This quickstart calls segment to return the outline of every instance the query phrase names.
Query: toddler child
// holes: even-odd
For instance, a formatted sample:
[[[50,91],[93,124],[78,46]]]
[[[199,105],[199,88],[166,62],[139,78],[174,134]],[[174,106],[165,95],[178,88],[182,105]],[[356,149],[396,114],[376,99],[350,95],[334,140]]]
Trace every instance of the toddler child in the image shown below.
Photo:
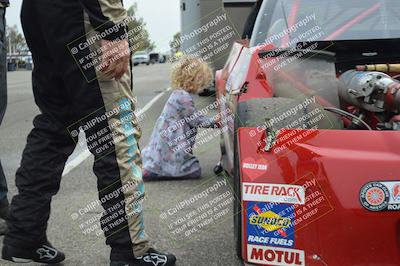
[[[157,121],[151,136],[150,143],[142,150],[143,166],[143,180],[156,180],[176,178],[189,179],[200,178],[201,174],[201,170],[199,161],[193,154],[192,148],[195,142],[198,127],[210,128],[211,127],[217,127],[218,122],[215,119],[206,117],[196,110],[192,96],[211,84],[213,76],[212,71],[208,64],[195,57],[184,56],[177,64],[173,66],[171,77],[171,86],[174,90],[165,105],[161,115]]]

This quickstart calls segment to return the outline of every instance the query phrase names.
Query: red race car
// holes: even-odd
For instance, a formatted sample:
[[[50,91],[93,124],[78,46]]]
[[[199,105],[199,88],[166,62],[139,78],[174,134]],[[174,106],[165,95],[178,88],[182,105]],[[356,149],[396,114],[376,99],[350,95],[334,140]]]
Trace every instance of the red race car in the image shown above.
[[[222,129],[221,147],[222,153],[221,167],[232,177],[236,194],[235,207],[235,232],[238,255],[248,264],[266,265],[400,265],[400,131],[400,64],[400,0],[263,0],[250,41],[235,42],[225,67],[216,74],[217,97],[219,98]]]

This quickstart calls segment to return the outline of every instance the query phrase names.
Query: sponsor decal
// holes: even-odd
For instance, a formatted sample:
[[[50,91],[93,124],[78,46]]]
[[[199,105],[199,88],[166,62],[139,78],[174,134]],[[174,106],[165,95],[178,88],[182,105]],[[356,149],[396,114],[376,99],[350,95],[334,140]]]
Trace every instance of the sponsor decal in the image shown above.
[[[303,186],[282,184],[253,183],[242,183],[243,199],[245,201],[252,201],[267,202],[280,203],[301,204],[305,204],[305,190]]]
[[[311,173],[297,180],[294,186],[302,187],[305,192],[305,200],[304,204],[295,204],[258,201],[248,201],[244,202],[245,206],[244,219],[246,223],[246,228],[245,237],[248,244],[292,248],[295,244],[295,236],[294,232],[298,231],[333,211],[334,209],[318,181]],[[247,192],[251,192],[250,188]],[[247,191],[243,190],[244,194]]]
[[[370,182],[363,186],[360,192],[360,200],[362,205],[367,209],[371,211],[380,211],[386,209],[388,205],[390,193],[386,186],[379,182]]]
[[[400,211],[400,181],[374,181],[366,184],[361,188],[360,193],[360,202],[362,206],[366,209],[370,211]]]
[[[270,247],[255,245],[247,245],[247,258],[248,262],[253,263],[268,265],[272,265],[285,266],[290,265],[305,266],[305,255],[303,250],[290,249],[284,248],[274,247]]]
[[[280,216],[272,211],[266,211],[268,212],[261,213],[258,215],[253,215],[250,219],[250,224],[255,225],[257,225],[262,227],[268,231],[272,231],[277,230],[283,228],[288,228],[291,223],[291,222],[290,218],[285,218]]]
[[[399,201],[400,203],[400,183],[396,183],[396,185],[395,183],[392,189],[392,199],[395,201]]]
[[[294,228],[292,225],[292,220],[294,216],[294,208],[290,208],[290,205],[286,204],[272,204],[260,202],[249,202],[248,205],[246,221],[247,225],[247,240],[248,244],[259,244],[269,246],[273,246],[294,247]]]
[[[242,162],[242,168],[243,174],[247,177],[252,181],[263,175],[267,170],[268,168],[267,162],[268,161],[263,158],[256,160],[250,157],[245,159]]]
[[[389,211],[400,211],[400,181],[393,181],[391,182],[380,182],[383,184],[388,188],[390,192],[390,196],[389,203],[387,209]]]
[[[400,211],[400,204],[389,204],[387,210],[392,211]]]

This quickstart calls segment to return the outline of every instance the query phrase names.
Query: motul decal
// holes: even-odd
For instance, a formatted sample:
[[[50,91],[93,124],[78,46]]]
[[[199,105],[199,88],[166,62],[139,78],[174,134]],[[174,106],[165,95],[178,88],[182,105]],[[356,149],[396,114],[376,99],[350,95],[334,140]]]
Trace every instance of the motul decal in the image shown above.
[[[292,185],[280,184],[252,183],[243,183],[242,192],[243,190],[243,201],[250,201],[269,202],[278,203],[301,204],[305,204],[305,191],[303,186]]]
[[[385,181],[383,182],[377,181],[366,183],[361,189],[360,192],[360,202],[362,206],[366,209],[370,211],[400,211],[400,181]]]
[[[247,245],[247,261],[251,263],[255,263],[259,264],[284,266],[291,265],[301,266],[305,265],[305,255],[303,250],[289,249],[285,248],[273,247],[262,246],[256,245]]]

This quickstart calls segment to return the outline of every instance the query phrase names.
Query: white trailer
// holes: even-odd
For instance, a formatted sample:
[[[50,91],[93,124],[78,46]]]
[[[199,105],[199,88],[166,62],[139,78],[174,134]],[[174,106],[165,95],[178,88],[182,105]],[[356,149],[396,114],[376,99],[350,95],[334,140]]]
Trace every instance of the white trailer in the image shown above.
[[[235,40],[241,39],[241,35],[247,18],[256,0],[181,0],[180,6],[181,8],[181,49],[186,54],[196,54],[201,56],[211,63],[215,69],[219,69],[223,67],[229,53],[231,46]],[[205,30],[209,25],[212,25],[213,21],[219,23],[214,23],[219,25],[210,27]],[[225,29],[230,28],[230,30],[220,34]]]

